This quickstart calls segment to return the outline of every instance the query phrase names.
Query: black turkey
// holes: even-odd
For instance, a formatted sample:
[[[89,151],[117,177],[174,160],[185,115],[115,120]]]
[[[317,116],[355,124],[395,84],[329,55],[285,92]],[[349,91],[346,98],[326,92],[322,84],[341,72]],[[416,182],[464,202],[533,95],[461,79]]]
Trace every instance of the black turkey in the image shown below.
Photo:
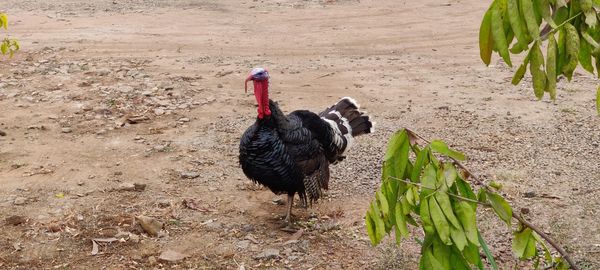
[[[359,106],[352,98],[346,97],[342,99],[334,105],[318,114],[305,110],[297,110],[285,116],[277,104],[268,98],[269,76],[267,70],[260,68],[254,68],[246,80],[246,92],[248,81],[253,81],[255,95],[258,105],[258,115],[255,123],[247,129],[241,138],[239,151],[239,161],[243,171],[248,178],[267,187],[276,194],[287,194],[288,198],[285,222],[290,226],[292,208],[294,195],[298,194],[303,205],[314,202],[321,197],[323,189],[328,189],[329,175],[329,165],[343,160],[347,152],[352,145],[355,137],[373,132],[373,124],[365,114],[359,110]]]

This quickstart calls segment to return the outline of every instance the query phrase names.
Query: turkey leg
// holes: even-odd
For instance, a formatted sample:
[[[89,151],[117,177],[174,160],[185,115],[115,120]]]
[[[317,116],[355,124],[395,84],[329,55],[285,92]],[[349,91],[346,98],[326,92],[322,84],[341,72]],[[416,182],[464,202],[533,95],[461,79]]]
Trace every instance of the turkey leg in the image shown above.
[[[288,206],[286,215],[285,219],[285,223],[286,221],[288,227],[291,227],[291,214],[293,203],[294,195],[292,195],[288,194],[288,199],[287,206]]]

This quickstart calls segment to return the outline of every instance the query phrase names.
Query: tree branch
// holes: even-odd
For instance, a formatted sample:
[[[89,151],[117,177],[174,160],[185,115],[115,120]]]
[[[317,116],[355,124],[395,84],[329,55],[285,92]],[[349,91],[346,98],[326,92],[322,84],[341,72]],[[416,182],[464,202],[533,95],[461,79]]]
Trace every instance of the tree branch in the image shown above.
[[[523,218],[518,216],[513,210],[512,217],[516,219],[524,225],[528,227],[534,231],[555,249],[569,264],[571,269],[576,270],[580,270],[575,263],[570,257],[566,251],[552,239],[539,228],[533,224]],[[448,157],[453,160],[454,164],[466,173],[468,178],[474,181],[479,185],[480,185],[488,191],[493,192],[493,189],[482,181],[476,176],[471,172],[459,161],[451,157]],[[430,143],[430,141],[410,130],[405,128],[409,136],[412,136],[413,138],[417,138],[428,144]],[[566,20],[565,22],[555,29],[553,31],[559,28],[567,22]]]

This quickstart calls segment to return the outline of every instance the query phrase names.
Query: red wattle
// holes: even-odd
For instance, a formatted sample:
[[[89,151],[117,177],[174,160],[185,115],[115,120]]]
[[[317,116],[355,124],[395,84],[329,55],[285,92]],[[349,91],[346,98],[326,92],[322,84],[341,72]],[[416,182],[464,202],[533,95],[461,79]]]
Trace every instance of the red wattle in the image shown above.
[[[262,86],[262,97],[263,111],[265,116],[270,116],[271,114],[270,108],[269,106],[268,87],[268,80],[262,81],[263,85]]]
[[[264,109],[263,100],[263,91],[262,86],[260,82],[254,81],[254,91],[255,97],[257,101],[258,107],[257,111],[258,113],[258,117],[259,119],[263,119],[264,115],[264,112],[263,107]],[[270,116],[270,111],[269,114]]]

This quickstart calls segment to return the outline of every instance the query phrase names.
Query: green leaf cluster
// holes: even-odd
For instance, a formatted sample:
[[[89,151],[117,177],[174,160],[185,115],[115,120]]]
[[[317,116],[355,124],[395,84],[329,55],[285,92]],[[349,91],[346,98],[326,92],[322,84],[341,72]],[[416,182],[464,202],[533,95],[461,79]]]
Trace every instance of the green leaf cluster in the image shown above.
[[[482,19],[479,35],[480,55],[482,60],[486,65],[490,65],[492,53],[496,52],[512,68],[511,54],[520,54],[527,51],[523,62],[516,71],[512,80],[512,84],[517,85],[525,75],[528,68],[532,77],[534,94],[540,100],[547,92],[552,100],[556,100],[556,83],[559,76],[563,75],[570,81],[576,68],[580,66],[590,73],[600,75],[600,31],[598,13],[600,2],[589,0],[494,0]],[[546,55],[542,51],[542,44],[547,40]],[[554,37],[558,32],[558,38]]]
[[[11,58],[13,56],[15,52],[19,50],[20,48],[18,41],[13,39],[5,38],[0,42],[0,53],[4,55],[8,54]],[[0,13],[0,28],[4,28],[6,30],[8,26],[8,18],[6,14],[2,13]]]
[[[502,196],[488,188],[481,189],[476,193],[467,179],[468,175],[457,167],[456,161],[467,159],[463,154],[450,148],[447,144],[440,140],[435,140],[424,146],[417,144],[417,135],[406,129],[396,132],[390,139],[383,163],[381,188],[376,192],[365,217],[367,231],[372,244],[377,245],[385,236],[394,232],[398,244],[410,235],[409,225],[423,228],[424,238],[418,241],[421,245],[421,256],[418,269],[483,269],[486,262],[494,269],[498,269],[492,253],[481,236],[477,223],[476,213],[479,205],[490,207],[510,228],[513,215],[512,208]],[[546,251],[547,249],[537,234],[530,229],[519,224],[520,228],[514,235],[513,249],[516,256],[522,259],[539,259],[537,247],[539,242]],[[556,265],[558,261],[547,253],[549,257],[546,261],[545,265]]]

